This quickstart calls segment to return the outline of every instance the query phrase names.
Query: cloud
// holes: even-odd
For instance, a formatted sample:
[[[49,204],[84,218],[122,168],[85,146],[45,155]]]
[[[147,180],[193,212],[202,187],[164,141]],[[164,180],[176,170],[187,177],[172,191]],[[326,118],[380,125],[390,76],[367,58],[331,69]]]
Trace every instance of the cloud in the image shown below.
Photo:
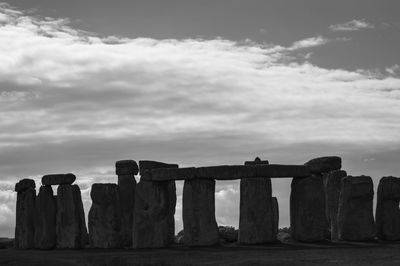
[[[392,75],[396,75],[396,74],[400,73],[400,66],[397,64],[394,65],[390,67],[387,67],[385,70],[386,72]]]
[[[371,29],[375,26],[363,19],[359,20],[355,19],[354,20],[346,22],[341,24],[337,24],[329,26],[329,29],[333,31],[356,31],[366,29]]]
[[[159,40],[147,38],[104,37],[72,28],[67,19],[42,18],[24,13],[2,3],[0,7],[0,114],[0,169],[2,181],[14,184],[21,177],[33,177],[37,180],[46,173],[71,172],[76,174],[82,190],[86,213],[90,205],[90,185],[95,182],[116,182],[114,162],[120,159],[150,159],[175,163],[185,166],[195,165],[240,164],[258,155],[279,163],[302,163],[316,155],[349,153],[362,150],[385,152],[399,146],[400,116],[400,79],[392,75],[376,75],[368,70],[352,71],[341,69],[327,69],[308,63],[297,63],[296,57],[297,51],[322,45],[330,41],[321,36],[300,40],[286,47],[274,44],[259,44],[249,41],[238,42],[222,39],[169,39]],[[223,193],[217,194],[217,209],[233,211],[237,207],[228,200],[237,198],[237,191],[224,183]],[[235,214],[221,213],[219,222],[235,225]],[[13,211],[11,198],[1,197],[0,204],[5,204]],[[4,210],[5,224],[13,224],[12,215]]]

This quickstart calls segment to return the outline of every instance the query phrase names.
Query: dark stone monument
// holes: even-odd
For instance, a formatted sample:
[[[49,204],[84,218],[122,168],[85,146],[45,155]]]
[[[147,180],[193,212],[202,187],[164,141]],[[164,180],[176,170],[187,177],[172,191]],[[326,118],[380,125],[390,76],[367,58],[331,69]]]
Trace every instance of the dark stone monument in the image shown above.
[[[365,241],[374,239],[376,232],[375,224],[373,214],[373,197],[374,193],[373,188],[373,183],[371,177],[367,176],[348,176],[341,179],[341,188],[339,201],[338,218],[338,234],[340,240],[355,241]]]
[[[122,160],[116,162],[116,174],[118,175],[118,179],[119,195],[122,215],[121,220],[121,231],[122,245],[129,248],[132,244],[132,228],[134,208],[135,193],[136,185],[136,181],[134,176],[138,174],[138,167],[137,163],[133,160]]]
[[[327,156],[325,157],[321,157],[313,159],[305,163],[305,165],[310,167],[311,174],[312,173],[319,174],[341,169],[341,158],[336,156]]]
[[[36,199],[36,209],[35,232],[35,247],[41,249],[53,249],[56,245],[56,215],[57,209],[56,204],[56,200],[53,194],[52,186],[41,186],[38,195]]]
[[[209,179],[207,180],[193,179],[191,180],[185,180],[183,191],[183,216],[184,238],[184,244],[188,246],[207,246],[219,243],[218,228],[215,217],[215,180]]]
[[[88,238],[82,201],[81,196],[80,188],[76,185],[62,184],[64,185],[59,185],[57,192],[57,207],[56,224],[57,246],[59,248],[68,248],[75,249],[84,248],[87,243]]]
[[[71,184],[76,180],[76,176],[74,174],[70,173],[66,174],[56,174],[46,175],[42,177],[42,184],[45,185],[54,185]]]
[[[89,238],[89,243],[92,248],[119,248],[122,246],[121,229],[121,209],[120,205],[119,192],[117,184],[93,184],[91,191],[92,205],[88,216]]]
[[[14,247],[18,249],[27,249],[34,248],[35,220],[35,203],[36,195],[35,184],[34,180],[30,179],[23,179],[17,183],[15,187],[15,191],[17,192],[16,215],[16,223],[15,232]]]
[[[380,239],[391,241],[396,241],[400,240],[400,211],[399,207],[400,195],[400,178],[390,176],[388,177],[383,177],[380,181],[378,187],[377,197],[376,216],[377,233]]]
[[[291,185],[290,206],[290,221],[293,239],[304,242],[315,242],[324,240],[324,236],[327,226],[325,211],[325,196],[322,178],[316,175],[311,175],[313,176],[302,178],[294,178]]]
[[[272,197],[272,211],[274,219],[274,231],[275,237],[278,233],[279,227],[279,206],[278,201],[276,197]]]

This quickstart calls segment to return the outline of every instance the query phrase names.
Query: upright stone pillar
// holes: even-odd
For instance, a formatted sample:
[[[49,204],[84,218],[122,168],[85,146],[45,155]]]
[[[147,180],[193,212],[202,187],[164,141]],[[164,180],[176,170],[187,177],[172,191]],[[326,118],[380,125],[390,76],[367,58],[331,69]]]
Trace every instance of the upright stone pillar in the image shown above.
[[[373,213],[373,183],[371,177],[367,176],[347,176],[341,180],[341,188],[339,200],[338,219],[338,234],[340,240],[355,241],[362,241],[371,240],[376,236],[376,231]]]
[[[400,178],[390,176],[388,177],[384,177],[380,180],[378,188],[377,197],[376,216],[377,233],[379,238],[385,240],[392,241],[396,241],[400,240],[400,211],[399,207],[400,195]]]
[[[133,248],[151,248],[168,247],[174,240],[175,225],[174,218],[176,203],[176,192],[175,181],[162,181],[160,182],[146,181],[141,180],[136,186],[135,197],[135,203],[133,219],[133,236],[132,240]],[[152,161],[139,161],[140,174],[158,168],[178,168],[178,165],[174,164],[168,164]]]
[[[272,197],[272,211],[274,219],[274,232],[275,236],[277,236],[279,228],[279,206],[278,201],[276,197]]]
[[[35,234],[35,247],[41,249],[53,249],[56,245],[56,201],[54,196],[53,191],[51,186],[41,186],[38,195],[36,199],[36,211]]]
[[[276,241],[276,228],[273,206],[271,182],[271,178],[264,178],[248,178],[240,180],[240,206],[239,229],[239,242],[243,244],[256,244],[272,242]],[[268,161],[262,161],[257,157],[254,162],[245,162],[245,165],[259,165],[268,164]]]
[[[78,185],[62,184],[64,185],[59,185],[57,192],[57,205],[56,226],[57,244],[57,248],[68,248],[75,249],[84,248],[88,239],[84,213],[80,189]]]
[[[120,205],[119,192],[117,184],[93,184],[91,190],[92,205],[90,209],[88,217],[89,237],[89,243],[92,248],[119,248],[122,246],[121,229],[121,209]]]
[[[325,213],[325,196],[322,179],[320,176],[313,175],[305,178],[294,178],[291,185],[290,206],[290,221],[293,239],[304,242],[315,242],[324,240],[324,234],[327,227],[327,223]]]
[[[133,221],[134,205],[136,184],[135,175],[137,175],[139,170],[137,163],[133,160],[121,160],[116,162],[116,173],[118,176],[118,182],[119,194],[121,209],[122,216],[121,217],[121,235],[122,245],[125,247],[130,247],[132,244],[132,225]]]
[[[338,240],[338,220],[337,222],[340,191],[342,178],[346,177],[347,173],[342,170],[336,170],[328,173],[325,176],[326,206],[327,216],[330,227],[331,236],[331,240]]]
[[[35,201],[36,195],[35,184],[34,180],[30,179],[23,179],[17,183],[15,187],[15,191],[17,192],[16,215],[16,220],[15,235],[14,244],[15,248],[20,249],[25,249],[34,248],[35,221]]]
[[[207,246],[219,243],[218,228],[215,217],[215,180],[199,179],[193,179],[191,180],[185,180],[183,191],[183,216],[184,238],[184,244],[188,246]]]

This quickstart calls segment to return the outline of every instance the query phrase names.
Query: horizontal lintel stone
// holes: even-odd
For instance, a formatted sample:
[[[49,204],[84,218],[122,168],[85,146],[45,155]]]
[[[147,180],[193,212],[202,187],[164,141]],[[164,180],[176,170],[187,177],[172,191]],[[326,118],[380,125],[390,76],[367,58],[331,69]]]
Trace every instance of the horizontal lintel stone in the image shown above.
[[[66,173],[68,174],[54,174],[44,175],[42,178],[42,184],[45,185],[56,185],[71,184],[76,180],[76,176],[75,175],[71,173]]]
[[[169,169],[165,168],[153,169],[142,174],[142,179],[146,181],[158,181],[179,180],[202,179],[231,180],[246,178],[253,178],[258,177],[271,178],[294,177],[305,177],[310,175],[310,170],[308,166],[302,165],[284,165],[273,164],[269,165],[254,165],[250,166],[236,165],[228,165],[204,167],[175,168]]]

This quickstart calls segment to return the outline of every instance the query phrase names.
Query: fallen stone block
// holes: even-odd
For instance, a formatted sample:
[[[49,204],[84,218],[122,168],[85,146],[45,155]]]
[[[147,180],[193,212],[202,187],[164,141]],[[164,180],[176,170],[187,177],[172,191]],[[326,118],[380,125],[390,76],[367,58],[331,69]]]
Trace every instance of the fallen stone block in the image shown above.
[[[116,174],[119,175],[137,175],[139,171],[138,165],[137,165],[136,161],[132,160],[120,160],[115,163],[116,168]]]
[[[324,234],[327,227],[327,223],[325,213],[325,194],[322,179],[320,176],[312,175],[313,176],[302,178],[292,179],[290,199],[290,221],[292,238],[299,241],[306,242],[315,242],[324,240]]]
[[[35,228],[35,215],[36,217],[35,209],[36,191],[34,187],[34,181],[30,179],[23,179],[17,184],[15,188],[17,192],[16,213],[16,222],[14,243],[14,247],[18,249],[27,249],[34,248],[35,244],[34,242]]]
[[[16,192],[20,192],[26,190],[30,188],[35,188],[35,184],[34,180],[30,179],[23,179],[18,182],[17,182],[15,186],[15,190]]]
[[[313,159],[305,163],[305,165],[309,166],[312,173],[319,174],[341,169],[341,158],[336,156],[328,156],[326,157],[321,157]]]
[[[122,247],[121,228],[121,209],[120,205],[119,192],[117,184],[93,184],[91,190],[92,205],[90,209],[88,217],[89,237],[89,243],[92,248],[118,248]]]
[[[326,184],[325,182],[326,209],[326,213],[328,222],[330,229],[331,240],[338,240],[338,224],[337,217],[338,213],[339,199],[341,186],[341,182],[342,178],[346,177],[347,175],[346,171],[340,170],[336,170],[328,173],[325,176]]]
[[[56,185],[71,184],[76,180],[76,176],[75,175],[71,173],[66,173],[68,174],[56,174],[44,175],[42,178],[42,184],[45,185]]]
[[[39,249],[53,249],[56,245],[56,213],[57,211],[56,200],[53,194],[52,186],[41,186],[38,195],[36,199],[36,209],[35,232],[35,247]]]
[[[373,183],[371,177],[367,176],[348,176],[341,179],[341,188],[339,200],[338,219],[338,234],[340,240],[355,241],[373,240],[376,234],[376,229],[373,214],[373,197],[374,193],[373,188]]]
[[[217,244],[219,239],[218,234],[218,229],[215,217],[215,181],[210,179],[206,180],[192,179],[194,180],[185,180],[183,191],[183,214],[184,240],[184,244],[188,246],[208,246]]]
[[[240,206],[239,229],[239,242],[243,244],[258,244],[272,242],[276,241],[275,223],[274,218],[272,197],[271,182],[270,178],[249,178],[247,179],[241,179],[240,184]]]
[[[388,177],[383,177],[379,182],[377,195],[376,216],[377,234],[380,239],[385,240],[392,241],[396,241],[400,240],[400,211],[399,207],[400,197],[400,178],[390,176]]]
[[[57,248],[66,248],[75,249],[84,248],[88,241],[88,238],[83,207],[79,185],[72,185],[64,184],[58,186],[57,195],[57,205],[56,226]]]

